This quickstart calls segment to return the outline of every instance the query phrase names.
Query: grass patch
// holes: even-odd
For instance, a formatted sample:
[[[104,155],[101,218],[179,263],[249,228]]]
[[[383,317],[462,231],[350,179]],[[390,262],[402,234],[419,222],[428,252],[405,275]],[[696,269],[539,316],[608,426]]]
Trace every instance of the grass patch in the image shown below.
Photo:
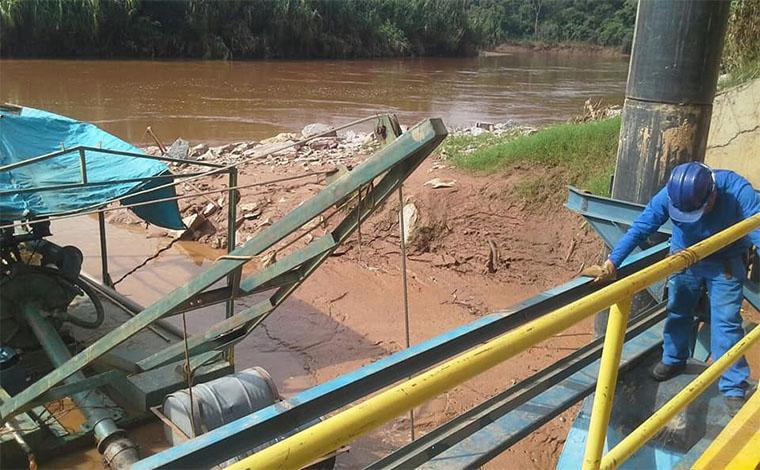
[[[760,77],[760,59],[745,61],[729,72],[726,79],[720,80],[717,87],[721,90],[729,89]]]
[[[524,165],[537,169],[534,176],[529,176],[512,186],[513,193],[528,201],[541,201],[547,198],[555,199],[559,195],[564,196],[564,186],[571,184],[600,195],[608,196],[610,176],[614,172],[621,118],[616,117],[599,121],[561,124],[546,128],[527,136],[510,135],[499,137],[453,137],[444,142],[441,153],[458,167],[481,174],[491,174],[518,165]]]

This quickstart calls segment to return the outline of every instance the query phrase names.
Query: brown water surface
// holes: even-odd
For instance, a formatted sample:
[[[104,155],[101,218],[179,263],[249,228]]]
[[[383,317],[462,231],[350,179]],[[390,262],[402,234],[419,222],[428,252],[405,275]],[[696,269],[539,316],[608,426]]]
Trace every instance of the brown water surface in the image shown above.
[[[513,54],[484,57],[358,60],[338,61],[249,61],[245,62],[191,61],[106,61],[0,60],[0,102],[9,102],[44,109],[94,123],[132,143],[148,142],[144,129],[149,125],[167,142],[180,136],[191,141],[223,142],[266,138],[280,132],[300,130],[304,125],[315,122],[336,125],[379,112],[395,112],[404,124],[412,124],[425,117],[438,116],[449,126],[468,126],[480,121],[544,124],[565,119],[579,113],[586,98],[602,98],[613,103],[622,103],[627,67],[627,58],[522,52]]]

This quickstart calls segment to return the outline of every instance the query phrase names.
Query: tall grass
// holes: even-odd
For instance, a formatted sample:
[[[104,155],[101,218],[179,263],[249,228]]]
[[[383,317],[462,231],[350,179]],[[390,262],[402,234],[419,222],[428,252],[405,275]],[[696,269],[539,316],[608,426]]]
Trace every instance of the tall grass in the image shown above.
[[[609,182],[614,169],[621,118],[615,117],[605,120],[581,123],[560,124],[540,130],[534,134],[520,137],[510,135],[498,141],[491,141],[484,145],[476,138],[459,137],[448,140],[443,144],[442,150],[457,167],[482,174],[494,174],[517,166],[528,167],[533,172],[512,187],[516,193],[531,202],[557,198],[564,195],[564,186],[571,184],[604,196],[609,195]]]

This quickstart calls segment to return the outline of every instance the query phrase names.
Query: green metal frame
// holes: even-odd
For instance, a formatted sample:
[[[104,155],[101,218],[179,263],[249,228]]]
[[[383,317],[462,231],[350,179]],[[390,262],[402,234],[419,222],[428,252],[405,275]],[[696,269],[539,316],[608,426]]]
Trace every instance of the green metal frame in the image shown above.
[[[188,338],[188,345],[192,355],[228,348],[244,338],[276,308],[371,214],[393,193],[414,170],[448,135],[441,119],[426,119],[389,143],[375,155],[333,182],[314,197],[301,205],[237,249],[232,249],[235,243],[228,243],[230,257],[221,257],[200,274],[141,312],[18,394],[0,405],[0,421],[4,422],[38,400],[66,378],[88,366],[115,347],[162,317],[179,311],[199,308],[216,302],[227,302],[229,317],[200,334]],[[321,214],[365,188],[366,192],[333,231],[285,257],[258,273],[240,281],[241,267],[255,256],[259,256]],[[147,371],[177,360],[184,354],[183,345],[177,343],[136,363],[142,371]],[[277,289],[268,299],[236,314],[231,310],[232,299],[270,288]],[[228,287],[205,292],[210,287],[225,277],[231,283]],[[386,131],[397,132],[391,121],[386,121]]]

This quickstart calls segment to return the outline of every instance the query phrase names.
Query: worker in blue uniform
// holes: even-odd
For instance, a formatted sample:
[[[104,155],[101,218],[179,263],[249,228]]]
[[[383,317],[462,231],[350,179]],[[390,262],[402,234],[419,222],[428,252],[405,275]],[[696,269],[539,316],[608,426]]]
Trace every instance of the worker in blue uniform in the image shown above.
[[[727,170],[714,170],[702,163],[690,162],[675,167],[666,186],[654,196],[610,254],[609,259],[590,274],[599,282],[615,280],[617,275],[616,269],[638,244],[643,242],[670,218],[674,225],[671,240],[671,253],[684,249],[760,212],[760,200],[749,182],[738,174]],[[702,286],[706,289],[710,300],[711,354],[715,361],[743,337],[741,306],[743,298],[743,284],[747,277],[746,256],[752,243],[760,248],[760,228],[743,238],[684,270],[673,274],[668,280],[668,314],[664,329],[662,361],[652,369],[653,379],[665,381],[681,373],[686,366],[694,312]],[[750,372],[746,359],[742,357],[725,372],[719,382],[719,389],[724,395],[730,414],[735,414],[743,405]]]

